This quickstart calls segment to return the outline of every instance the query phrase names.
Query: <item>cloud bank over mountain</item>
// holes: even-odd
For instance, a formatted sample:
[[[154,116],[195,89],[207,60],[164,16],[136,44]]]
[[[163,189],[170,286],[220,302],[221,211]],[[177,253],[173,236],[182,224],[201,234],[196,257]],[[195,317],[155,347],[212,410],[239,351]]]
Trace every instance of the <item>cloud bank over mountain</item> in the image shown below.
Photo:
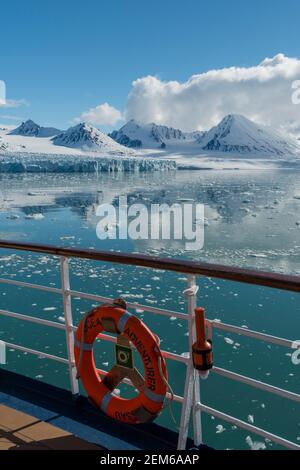
[[[120,111],[106,102],[86,111],[81,114],[80,118],[75,119],[76,122],[84,121],[96,125],[114,125],[122,119],[122,115]]]
[[[283,54],[279,54],[271,58],[266,58],[258,65],[250,67],[232,67],[214,70],[192,76],[185,82],[181,83],[177,81],[162,81],[159,77],[149,76],[139,78],[132,83],[132,87],[129,93],[125,113],[125,119],[134,119],[145,123],[154,122],[163,124],[188,131],[197,129],[206,130],[220,121],[224,115],[233,113],[242,114],[256,122],[272,126],[298,136],[300,135],[300,105],[293,104],[292,99],[293,90],[292,85],[294,81],[300,79],[300,59],[287,57]]]

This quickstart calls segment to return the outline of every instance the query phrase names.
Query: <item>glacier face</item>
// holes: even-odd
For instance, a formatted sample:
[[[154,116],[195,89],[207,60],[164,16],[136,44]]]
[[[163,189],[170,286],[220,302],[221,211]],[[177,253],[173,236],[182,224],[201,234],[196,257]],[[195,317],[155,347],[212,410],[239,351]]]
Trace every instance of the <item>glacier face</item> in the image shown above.
[[[87,172],[91,173],[100,172],[135,172],[176,170],[177,166],[174,161],[165,159],[161,160],[156,158],[118,157],[113,158],[109,157],[77,156],[56,154],[58,155],[41,154],[17,153],[2,152],[0,155],[0,173],[22,173],[26,172],[35,173],[80,173]]]

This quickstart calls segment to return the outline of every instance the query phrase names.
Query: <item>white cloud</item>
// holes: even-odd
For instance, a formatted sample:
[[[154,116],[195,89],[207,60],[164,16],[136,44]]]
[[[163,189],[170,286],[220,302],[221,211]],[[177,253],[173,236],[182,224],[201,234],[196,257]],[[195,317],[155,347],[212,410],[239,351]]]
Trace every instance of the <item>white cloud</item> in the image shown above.
[[[122,115],[119,110],[110,105],[106,102],[97,106],[86,111],[81,114],[80,118],[76,118],[76,122],[81,120],[92,124],[99,125],[113,125],[122,119]]]
[[[2,80],[0,80],[0,106],[5,104],[6,100],[6,86],[4,81]]]
[[[4,115],[0,115],[0,118],[3,119],[11,120],[16,121],[22,121],[23,118],[19,116],[10,115],[6,115],[6,114]]]
[[[18,100],[14,99],[6,99],[5,101],[1,102],[0,103],[0,107],[3,108],[17,108],[23,106],[29,106],[29,102],[27,100],[23,99]]]
[[[205,73],[191,76],[186,82],[182,83],[175,81],[163,81],[153,76],[142,77],[134,81],[129,95],[125,112],[126,119],[133,118],[143,122],[157,122],[186,130],[207,129],[214,125],[228,113],[240,113],[253,120],[282,129],[294,134],[300,134],[300,105],[292,104],[292,81],[300,79],[300,59],[287,57],[280,53],[276,57],[264,59],[259,65],[251,67],[232,67],[216,70],[211,70]]]

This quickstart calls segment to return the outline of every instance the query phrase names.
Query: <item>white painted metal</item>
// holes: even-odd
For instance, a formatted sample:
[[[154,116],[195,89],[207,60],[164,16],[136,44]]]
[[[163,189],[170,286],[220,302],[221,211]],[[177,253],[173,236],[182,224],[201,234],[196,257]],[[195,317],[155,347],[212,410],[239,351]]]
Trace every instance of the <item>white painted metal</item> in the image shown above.
[[[63,297],[64,311],[65,323],[66,339],[68,356],[69,366],[69,372],[71,388],[72,395],[77,395],[79,392],[79,385],[77,377],[77,370],[75,365],[74,344],[74,338],[73,323],[71,301],[70,288],[69,267],[69,263],[67,257],[61,257],[61,282]]]
[[[297,444],[291,441],[287,440],[269,432],[255,426],[219,411],[205,405],[198,403],[198,407],[203,411],[211,415],[228,422],[248,431],[261,436],[287,448],[295,450],[300,450],[300,445]]]
[[[212,320],[206,320],[207,323],[212,325],[215,328],[238,334],[249,337],[286,347],[291,348],[294,341],[287,339],[285,339],[262,333],[244,328],[235,326]],[[300,348],[300,343],[298,347]]]
[[[69,364],[69,363],[68,359],[67,359],[57,356],[49,354],[29,348],[18,345],[4,341],[7,347],[8,348],[17,350],[41,357],[47,359],[53,360],[57,362],[60,362],[65,364]]]
[[[65,330],[65,325],[57,322],[55,322],[40,318],[8,311],[6,310],[0,310],[0,315],[18,319],[18,320],[27,321],[33,323],[40,324],[46,326],[51,327],[62,330]]]
[[[35,284],[33,284],[21,281],[6,279],[0,278],[0,283],[11,285],[16,285],[14,286],[22,287],[39,290],[53,293],[62,294],[62,290],[59,288],[52,287]]]
[[[193,381],[194,377],[193,370],[193,366],[190,360],[187,366],[185,383],[184,392],[184,398],[182,406],[180,423],[177,450],[186,450],[186,444],[188,435],[190,419],[191,412],[193,405],[193,392],[194,394]]]
[[[187,321],[189,316],[185,313],[175,312],[169,310],[161,309],[154,307],[143,305],[143,304],[127,302],[126,298],[125,300],[128,308],[144,310],[145,311],[164,316],[171,317],[175,317]],[[100,296],[79,291],[70,290],[70,295],[73,297],[78,297],[99,302],[107,303],[112,304],[115,299]]]
[[[68,354],[68,359],[60,357],[15,344],[4,342],[8,348],[21,351],[69,365],[71,389],[73,394],[79,393],[74,354],[74,334],[76,328],[73,324],[71,302],[71,297],[75,296],[100,302],[112,303],[113,299],[77,291],[71,291],[70,286],[68,259],[61,256],[61,276],[62,288],[57,288],[37,285],[15,280],[0,279],[0,283],[3,283],[50,292],[62,295],[64,303],[65,325],[51,321],[4,310],[0,310],[0,315],[47,326],[62,330],[65,330]],[[281,445],[291,449],[300,449],[300,446],[296,444],[236,418],[202,404],[200,398],[199,379],[193,368],[191,355],[187,357],[165,351],[162,354],[168,359],[187,364],[184,398],[175,394],[174,400],[182,405],[182,410],[178,445],[178,449],[185,449],[191,412],[193,408],[194,441],[197,446],[202,442],[201,417],[199,413],[203,411],[263,437],[267,438]],[[169,317],[173,316],[182,320],[188,320],[189,330],[189,344],[191,354],[191,347],[195,339],[194,310],[196,303],[197,288],[195,276],[188,276],[188,288],[185,292],[188,305],[188,314],[166,310],[134,303],[127,303],[128,307],[134,309],[141,309],[148,312]],[[281,338],[212,320],[207,320],[208,334],[210,339],[212,335],[212,329],[216,328],[252,338],[290,348],[294,342],[288,339]],[[223,376],[269,392],[300,403],[300,395],[264,383],[218,367],[213,367],[212,372]],[[102,334],[98,337],[107,341],[115,341],[115,338],[109,335]],[[106,371],[98,371],[103,375]]]
[[[200,401],[200,389],[199,376],[196,370],[194,369],[192,359],[192,346],[196,339],[195,326],[195,317],[196,299],[198,288],[195,277],[196,276],[188,275],[188,287],[184,292],[187,298],[188,320],[189,344],[189,355],[186,373],[184,396],[184,402],[182,407],[177,450],[184,450],[186,447],[186,443],[188,435],[189,426],[191,411],[192,415],[194,440],[194,445],[199,446],[202,442],[201,410],[196,408],[196,403]]]
[[[259,389],[281,396],[300,403],[300,395],[265,383],[254,379],[249,377],[244,376],[218,367],[213,367],[212,372],[225,377],[238,381]]]

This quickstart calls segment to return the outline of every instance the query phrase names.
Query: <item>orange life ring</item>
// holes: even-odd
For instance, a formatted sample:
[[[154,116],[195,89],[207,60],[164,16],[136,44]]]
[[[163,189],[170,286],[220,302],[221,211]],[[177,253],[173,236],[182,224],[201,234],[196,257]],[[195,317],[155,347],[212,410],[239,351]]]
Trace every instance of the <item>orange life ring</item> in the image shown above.
[[[126,309],[111,305],[102,305],[91,310],[80,323],[77,330],[74,349],[76,366],[84,387],[92,403],[114,419],[127,423],[136,424],[153,420],[162,410],[167,389],[167,374],[166,365],[159,348],[158,339],[141,320],[127,312]],[[113,331],[129,344],[135,346],[141,357],[144,367],[144,380],[135,368],[133,371],[115,365],[102,379],[95,365],[93,352],[93,343],[101,331]],[[137,380],[132,380],[139,393],[135,398],[125,399],[113,394],[113,390],[126,376],[130,378],[131,373]]]

